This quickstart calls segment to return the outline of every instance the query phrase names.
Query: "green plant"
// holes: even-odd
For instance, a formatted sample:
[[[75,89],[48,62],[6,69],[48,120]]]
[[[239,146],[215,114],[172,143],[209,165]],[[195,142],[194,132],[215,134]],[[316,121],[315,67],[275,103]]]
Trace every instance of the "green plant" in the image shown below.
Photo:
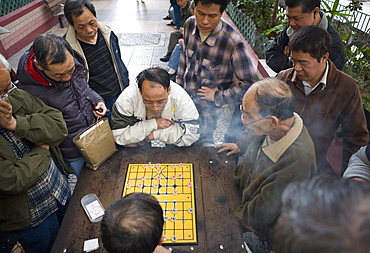
[[[370,110],[370,56],[370,46],[368,43],[352,42],[346,49],[346,53],[347,61],[343,69],[343,71],[351,76],[357,80],[360,87],[362,98],[363,103],[365,109]]]

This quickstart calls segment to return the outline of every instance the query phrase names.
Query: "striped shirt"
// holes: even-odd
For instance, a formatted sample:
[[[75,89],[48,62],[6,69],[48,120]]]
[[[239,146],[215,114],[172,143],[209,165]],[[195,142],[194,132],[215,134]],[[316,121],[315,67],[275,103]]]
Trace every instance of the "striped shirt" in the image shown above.
[[[190,17],[186,22],[184,26],[184,49],[180,58],[180,62],[178,70],[177,81],[192,97],[197,104],[196,91],[202,86],[206,86],[211,88],[218,87],[219,91],[215,93],[215,104],[219,106],[230,103],[241,101],[244,94],[251,85],[258,80],[255,70],[248,56],[244,43],[238,34],[227,22],[222,19],[218,25],[211,33],[204,42],[202,42],[199,33],[194,17]]]
[[[27,193],[30,207],[31,217],[31,221],[30,228],[40,224],[48,217],[58,209],[58,201],[61,205],[65,205],[67,200],[70,195],[70,190],[66,176],[62,174],[55,164],[51,156],[50,163],[46,172],[36,181],[34,185],[27,190]],[[21,160],[27,153],[31,151],[34,146],[33,143],[24,138],[19,138],[13,134],[15,132],[0,127],[0,133],[7,141],[13,150],[16,157],[17,161]]]

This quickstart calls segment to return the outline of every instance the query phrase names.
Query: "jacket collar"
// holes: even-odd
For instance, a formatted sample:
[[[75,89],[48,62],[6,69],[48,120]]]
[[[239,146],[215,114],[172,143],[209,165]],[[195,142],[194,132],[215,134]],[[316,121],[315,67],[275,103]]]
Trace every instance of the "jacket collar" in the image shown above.
[[[303,122],[299,115],[295,113],[294,114],[294,123],[292,127],[287,133],[284,137],[270,145],[265,147],[262,147],[262,151],[275,163],[277,163],[282,155],[295,141],[299,136],[302,131],[303,127]]]

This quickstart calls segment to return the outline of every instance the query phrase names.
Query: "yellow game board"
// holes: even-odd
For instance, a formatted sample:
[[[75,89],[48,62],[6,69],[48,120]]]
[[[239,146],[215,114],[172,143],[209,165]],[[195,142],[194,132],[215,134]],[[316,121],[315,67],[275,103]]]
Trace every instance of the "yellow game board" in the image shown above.
[[[177,244],[181,243],[192,244],[197,244],[197,238],[195,200],[193,169],[192,163],[179,163],[177,164],[129,164],[126,176],[125,184],[123,192],[123,196],[135,192],[149,193],[157,198],[163,210],[165,223],[163,233],[165,239],[163,244]]]

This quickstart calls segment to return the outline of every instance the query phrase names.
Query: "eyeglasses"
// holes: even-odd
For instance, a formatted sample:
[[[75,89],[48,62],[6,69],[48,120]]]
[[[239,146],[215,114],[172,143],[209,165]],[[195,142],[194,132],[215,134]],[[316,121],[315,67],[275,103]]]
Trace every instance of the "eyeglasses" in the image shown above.
[[[143,104],[148,108],[152,108],[156,106],[159,108],[163,108],[165,107],[168,100],[167,98],[162,101],[154,102],[145,101],[145,103],[143,100]]]
[[[9,93],[16,88],[17,88],[13,82],[10,82],[10,83],[12,87],[8,90],[6,94],[2,95],[0,95],[0,101],[1,101],[9,97]]]
[[[249,123],[244,123],[243,121],[243,125],[246,126],[253,124],[264,119],[270,118],[272,115],[268,115],[264,117],[261,117],[260,119],[248,122]],[[243,110],[243,106],[241,105],[240,105],[240,112],[241,110],[242,114],[245,114],[248,113]]]

